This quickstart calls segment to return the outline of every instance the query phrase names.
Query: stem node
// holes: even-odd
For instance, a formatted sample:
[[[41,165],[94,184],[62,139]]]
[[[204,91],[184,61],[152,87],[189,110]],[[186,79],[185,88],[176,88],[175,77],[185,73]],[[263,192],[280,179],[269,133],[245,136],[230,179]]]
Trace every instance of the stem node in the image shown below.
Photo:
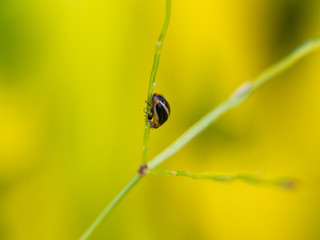
[[[140,168],[139,168],[138,172],[141,176],[145,176],[147,174],[147,170],[148,168],[147,164],[141,164]]]

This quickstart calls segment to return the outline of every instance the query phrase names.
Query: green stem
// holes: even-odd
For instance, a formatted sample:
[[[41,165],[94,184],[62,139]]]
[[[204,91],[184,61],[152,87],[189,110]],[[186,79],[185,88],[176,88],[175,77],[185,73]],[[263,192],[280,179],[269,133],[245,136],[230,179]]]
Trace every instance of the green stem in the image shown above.
[[[84,240],[88,239],[88,238],[98,226],[110,212],[120,201],[129,191],[136,183],[140,180],[141,176],[140,174],[136,174],[131,180],[122,190],[112,201],[101,213],[95,220],[81,237],[80,240]]]
[[[239,87],[231,96],[231,97],[211,111],[196,123],[173,143],[150,162],[148,163],[149,171],[157,166],[174,154],[188,143],[219,117],[228,110],[242,103],[254,92],[269,80],[285,70],[297,61],[306,55],[320,48],[320,38],[317,38],[302,45],[295,50],[289,55],[265,71],[252,82],[248,82]],[[86,240],[107,215],[138,181],[142,177],[138,173],[98,217],[83,235],[80,240]],[[167,4],[171,2],[167,0]]]
[[[257,77],[255,81],[247,82],[239,87],[228,99],[219,105],[206,115],[197,122],[162,152],[159,154],[151,161],[147,164],[149,169],[153,169],[177,152],[211,124],[223,114],[229,110],[245,101],[247,99],[257,90],[269,80],[282,72],[291,66],[300,59],[306,55],[320,48],[320,38],[316,38],[307,42],[303,44],[286,57],[280,61],[269,68]]]
[[[154,56],[154,60],[152,69],[149,82],[149,85],[147,97],[147,101],[152,104],[152,97],[154,92],[155,80],[159,64],[161,51],[170,19],[171,7],[171,0],[166,0],[166,13],[163,25],[160,34],[156,47]],[[150,124],[148,121],[148,117],[146,114],[145,121],[145,127],[143,143],[142,152],[142,164],[146,164],[147,160],[147,145],[149,137],[150,129]],[[147,103],[146,106],[147,112],[150,112],[150,107]]]
[[[258,174],[254,175],[250,174],[237,174],[233,175],[229,174],[224,174],[202,173],[197,173],[195,174],[190,172],[182,171],[175,171],[155,169],[149,169],[145,172],[152,175],[175,176],[180,176],[187,177],[193,179],[204,179],[216,181],[221,182],[229,182],[237,180],[242,180],[242,181],[254,184],[259,184],[270,185],[278,187],[286,188],[287,189],[291,189],[295,186],[296,180],[292,178],[286,178],[266,179],[262,178],[262,176]]]
[[[153,65],[150,77],[147,99],[148,102],[151,103],[154,90],[155,83],[155,79],[159,64],[161,51],[169,23],[171,10],[171,0],[166,0],[166,13],[165,18],[155,50],[154,59]],[[112,201],[95,220],[82,236],[79,240],[83,240],[87,239],[103,220],[128,192],[141,178],[141,174],[138,173]],[[150,130],[150,124],[146,121],[145,124],[145,129],[144,134],[143,145],[142,164],[145,164],[147,161],[147,146]],[[150,112],[150,106],[147,104],[146,106],[147,112]],[[148,120],[148,116],[147,115],[145,119]]]

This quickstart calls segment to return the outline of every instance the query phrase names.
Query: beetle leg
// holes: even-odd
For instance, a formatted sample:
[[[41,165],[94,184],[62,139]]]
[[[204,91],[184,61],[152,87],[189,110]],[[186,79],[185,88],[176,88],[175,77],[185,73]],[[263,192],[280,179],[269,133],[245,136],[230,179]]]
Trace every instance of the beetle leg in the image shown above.
[[[150,128],[156,128],[154,129],[158,128],[153,121],[151,121],[152,118],[148,120],[145,120],[145,121],[150,123]]]
[[[150,120],[150,128],[158,129],[156,128],[158,128],[153,121],[151,122]]]
[[[152,106],[146,99],[145,101],[151,108]]]
[[[151,116],[153,115],[149,113],[144,110],[143,112],[147,114],[148,118],[148,120],[150,120],[154,117]]]
[[[149,123],[150,123],[150,127],[153,128],[153,122],[150,120],[144,120]]]

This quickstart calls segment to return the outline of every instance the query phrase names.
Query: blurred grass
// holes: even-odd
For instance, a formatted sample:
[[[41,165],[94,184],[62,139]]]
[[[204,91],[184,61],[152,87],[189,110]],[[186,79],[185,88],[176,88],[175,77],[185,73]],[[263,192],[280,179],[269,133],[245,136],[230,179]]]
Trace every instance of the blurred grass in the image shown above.
[[[137,2],[71,1],[3,0],[0,4],[0,149],[0,239],[76,239],[105,205],[131,177],[140,162],[141,152],[144,101],[154,49],[163,17],[163,2],[141,1]],[[319,168],[319,86],[319,53],[305,59],[262,90],[245,104],[227,114],[163,167],[169,169],[187,169],[193,172],[260,172],[267,175],[289,174],[304,180],[306,187],[290,193],[270,188],[261,188],[240,183],[227,185],[210,182],[199,182],[186,179],[152,178],[142,182],[95,234],[93,239],[266,239],[319,239],[318,223],[320,195],[318,190]],[[319,1],[260,1],[246,0],[240,2],[230,1],[218,2],[206,1],[192,2],[174,1],[172,9],[173,15],[162,56],[156,89],[170,99],[172,113],[167,123],[160,130],[151,132],[149,159],[161,151],[196,120],[227,96],[241,83],[250,79],[304,41],[319,35]]]

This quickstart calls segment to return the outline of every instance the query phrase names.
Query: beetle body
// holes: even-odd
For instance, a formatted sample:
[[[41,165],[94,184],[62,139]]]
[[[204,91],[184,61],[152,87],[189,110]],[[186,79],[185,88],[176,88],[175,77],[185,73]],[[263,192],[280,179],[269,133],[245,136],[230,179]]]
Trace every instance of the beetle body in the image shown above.
[[[151,108],[151,114],[148,113],[148,119],[150,120],[150,124],[151,128],[157,128],[164,124],[167,120],[170,114],[170,106],[168,102],[161,94],[155,93],[154,92],[152,99],[152,104],[150,104]]]

